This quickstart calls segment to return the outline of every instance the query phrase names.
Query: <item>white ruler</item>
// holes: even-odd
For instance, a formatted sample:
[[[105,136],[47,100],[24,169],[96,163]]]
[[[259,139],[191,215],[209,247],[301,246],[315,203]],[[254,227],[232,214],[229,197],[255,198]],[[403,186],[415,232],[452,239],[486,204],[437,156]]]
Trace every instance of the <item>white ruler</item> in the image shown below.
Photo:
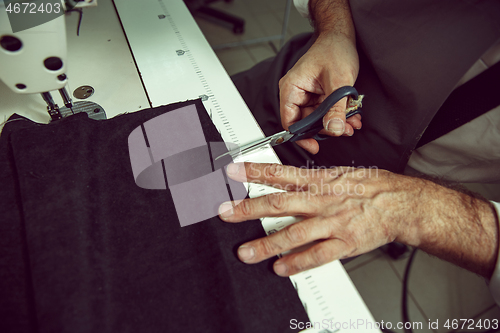
[[[246,105],[184,4],[182,0],[114,0],[115,5],[148,95],[153,107],[201,97],[206,108],[225,141],[240,145],[263,137],[263,133]],[[318,268],[298,274],[290,278],[308,314],[311,323],[317,326],[308,332],[364,331],[381,332],[376,329],[370,330],[363,326],[353,329],[353,322],[375,322],[341,264],[337,261]],[[270,148],[244,157],[241,161],[280,163],[271,147]],[[266,231],[279,230],[296,221],[292,216],[284,218],[266,218],[261,221]],[[268,187],[251,184],[249,195],[255,197],[270,193],[275,190]],[[295,323],[291,317],[291,326],[304,327],[308,323]]]

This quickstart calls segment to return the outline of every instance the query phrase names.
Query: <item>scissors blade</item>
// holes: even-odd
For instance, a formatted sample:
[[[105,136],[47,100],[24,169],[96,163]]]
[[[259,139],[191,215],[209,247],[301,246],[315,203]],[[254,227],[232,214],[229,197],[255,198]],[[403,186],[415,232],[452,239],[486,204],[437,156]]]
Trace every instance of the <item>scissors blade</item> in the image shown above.
[[[289,132],[285,130],[285,131],[280,132],[262,139],[256,140],[247,144],[240,146],[237,148],[229,151],[215,158],[216,161],[221,158],[226,156],[230,156],[234,159],[236,157],[240,155],[246,154],[253,151],[264,148],[267,145],[275,146],[286,142],[290,140],[294,135]]]

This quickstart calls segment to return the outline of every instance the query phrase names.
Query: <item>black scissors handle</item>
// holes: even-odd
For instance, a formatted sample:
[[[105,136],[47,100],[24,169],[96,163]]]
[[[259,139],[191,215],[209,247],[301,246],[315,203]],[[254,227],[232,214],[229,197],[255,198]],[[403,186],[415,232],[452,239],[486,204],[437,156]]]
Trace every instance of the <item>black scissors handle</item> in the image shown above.
[[[323,140],[331,136],[323,136],[318,134],[323,128],[323,117],[327,114],[331,107],[343,98],[350,95],[353,99],[358,99],[358,92],[353,86],[345,86],[336,90],[325,99],[315,111],[308,116],[298,122],[291,125],[288,129],[290,133],[295,135],[288,141],[293,142],[299,140],[313,137],[318,140]],[[347,118],[360,112],[360,109],[349,112],[345,117]]]

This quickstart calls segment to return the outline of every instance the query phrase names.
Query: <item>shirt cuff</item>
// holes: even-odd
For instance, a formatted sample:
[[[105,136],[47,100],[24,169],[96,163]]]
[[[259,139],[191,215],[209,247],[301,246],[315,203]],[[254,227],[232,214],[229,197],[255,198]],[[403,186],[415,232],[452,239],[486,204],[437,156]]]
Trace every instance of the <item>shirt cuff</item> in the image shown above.
[[[308,4],[309,0],[294,0],[294,4],[299,13],[304,17],[308,17],[309,15]]]
[[[497,259],[496,267],[490,280],[489,287],[491,293],[496,303],[500,306],[500,253]],[[496,210],[498,219],[500,222],[500,203],[498,203],[491,201],[491,202],[494,206]],[[500,252],[500,248],[499,251]]]

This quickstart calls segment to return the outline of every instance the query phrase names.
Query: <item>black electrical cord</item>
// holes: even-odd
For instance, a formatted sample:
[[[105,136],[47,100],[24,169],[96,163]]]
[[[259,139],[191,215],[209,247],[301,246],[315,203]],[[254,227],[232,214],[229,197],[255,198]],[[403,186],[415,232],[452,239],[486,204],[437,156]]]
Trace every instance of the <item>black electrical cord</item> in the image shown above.
[[[411,253],[405,269],[405,272],[403,280],[402,301],[402,311],[403,321],[406,328],[406,322],[410,323],[410,328],[408,329],[405,328],[405,332],[408,333],[413,333],[411,328],[411,324],[409,319],[408,308],[408,285],[410,269],[416,253],[417,252],[417,248],[415,248]]]
[[[73,8],[71,9],[66,11],[66,13],[71,12],[78,12],[79,14],[79,19],[77,27],[77,36],[79,36],[80,29],[82,20],[83,12],[81,8]]]
[[[410,323],[409,328],[408,329],[404,329],[406,333],[413,333],[411,327],[411,323],[409,319],[408,308],[408,290],[410,269],[416,253],[418,249],[416,247],[410,255],[409,259],[406,265],[405,272],[403,280],[402,301],[402,315],[404,324]],[[453,331],[453,333],[489,333],[500,332],[500,329],[492,329],[485,331],[472,331],[465,332]],[[388,333],[397,333],[389,329],[383,328],[381,332]]]

